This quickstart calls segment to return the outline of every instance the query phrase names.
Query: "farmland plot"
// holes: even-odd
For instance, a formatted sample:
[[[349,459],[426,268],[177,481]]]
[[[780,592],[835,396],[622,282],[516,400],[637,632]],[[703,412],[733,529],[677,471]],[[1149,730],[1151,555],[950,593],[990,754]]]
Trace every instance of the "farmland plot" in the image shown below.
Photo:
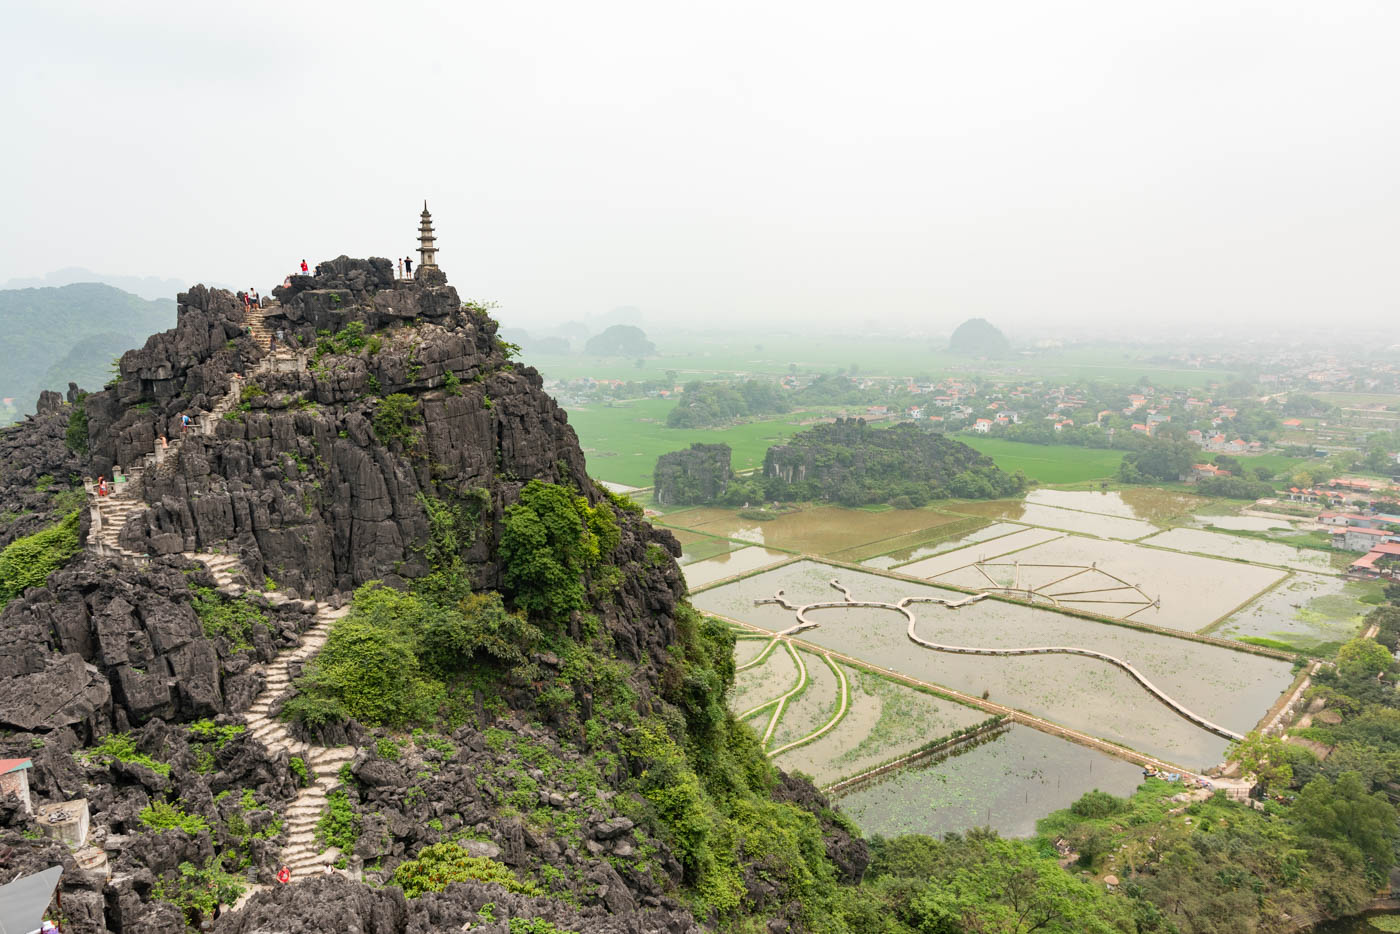
[[[906,620],[898,613],[868,608],[838,608],[811,612],[810,618],[821,625],[801,634],[800,638],[886,669],[976,696],[987,690],[990,699],[1191,768],[1202,768],[1219,762],[1228,742],[1176,715],[1150,695],[1125,672],[1102,661],[1078,656],[1052,655],[997,657],[951,654],[916,648],[906,637]],[[940,643],[978,647],[1071,646],[1094,649],[1128,661],[1167,694],[1197,714],[1242,734],[1249,731],[1291,679],[1289,663],[1003,601],[986,600],[958,609],[916,605],[920,636]],[[796,615],[775,605],[753,606],[754,598],[768,598],[780,587],[794,604],[840,599],[827,582],[836,576],[860,599],[896,601],[906,596],[962,596],[936,587],[803,561],[696,594],[695,606],[775,631],[792,626]]]
[[[938,836],[988,825],[1007,837],[1033,836],[1036,821],[1049,811],[1064,808],[1093,788],[1122,796],[1130,794],[1142,780],[1140,768],[1107,755],[1025,727],[1013,726],[990,739],[975,740],[952,751],[858,785],[835,797],[841,808],[865,833],[889,836],[916,833]]]
[[[740,517],[734,509],[699,508],[665,516],[662,521],[665,525],[695,530],[711,535],[742,540],[807,553],[826,555],[948,525],[965,520],[961,517],[926,509],[871,511],[830,506],[815,506],[762,521]]]
[[[742,713],[781,696],[796,685],[799,675],[797,667],[789,653],[780,645],[768,655],[762,664],[736,673],[731,703],[731,707],[737,713]]]
[[[745,547],[726,540],[678,530],[677,535],[685,534],[687,538],[681,539],[682,555],[677,564],[684,566],[717,557]]]
[[[1003,559],[992,559],[998,566],[987,570],[1019,578],[1019,586],[1033,588],[1052,596],[1066,607],[1188,631],[1199,631],[1235,610],[1285,576],[1284,571],[1192,555],[1151,549],[1127,543],[1070,536],[1020,551]],[[974,567],[932,578],[936,582],[971,588],[987,587],[990,581]],[[1139,588],[1150,600],[1160,600],[1160,607],[1143,606],[1141,594],[1131,590],[1114,589],[1124,586],[1106,575],[1077,568],[1093,566]]]
[[[1375,606],[1361,602],[1361,598],[1375,594],[1379,586],[1373,583],[1350,582],[1322,575],[1299,573],[1224,621],[1212,634],[1235,639],[1263,639],[1283,643],[1303,651],[1313,651],[1323,644],[1345,642],[1360,633],[1364,616]]]
[[[1142,487],[1113,491],[1071,491],[1048,489],[1031,490],[1024,498],[1028,504],[1056,507],[1162,523],[1187,514],[1201,507],[1206,501],[1200,496],[1148,487]]]
[[[736,666],[741,666],[755,659],[770,643],[771,639],[764,637],[744,637],[736,640],[734,656]]]
[[[980,527],[967,532],[928,542],[861,561],[864,566],[882,569],[888,569],[911,563],[921,559],[956,550],[972,544],[994,540],[1022,530],[1026,527],[1010,523],[990,523],[986,520],[969,520],[985,523]]]
[[[1194,552],[1255,563],[1272,565],[1302,571],[1329,573],[1333,570],[1328,553],[1314,549],[1300,548],[1285,544],[1190,528],[1175,528],[1146,539],[1143,543],[1174,550]]]
[[[842,665],[850,688],[848,712],[835,729],[812,742],[774,757],[776,764],[787,770],[798,770],[812,775],[818,785],[828,785],[871,769],[911,752],[935,739],[947,736],[986,719],[986,714],[980,710],[929,694],[869,672]]]
[[[1025,524],[1101,537],[1130,540],[1137,539],[1157,531],[1157,527],[1145,521],[1019,501],[992,501],[988,502],[963,502],[947,505],[947,510],[961,514],[1002,519]]]
[[[990,560],[1062,537],[1063,533],[1045,529],[1018,527],[1019,531],[900,566],[899,573],[915,577],[930,578],[970,565],[982,560]]]
[[[809,652],[801,652],[808,675],[808,683],[803,692],[785,705],[780,721],[768,745],[769,749],[777,749],[808,736],[830,720],[838,711],[840,688],[836,674],[820,656]]]
[[[750,546],[683,566],[682,571],[690,588],[699,587],[709,583],[770,565],[793,557],[788,554],[754,546]]]

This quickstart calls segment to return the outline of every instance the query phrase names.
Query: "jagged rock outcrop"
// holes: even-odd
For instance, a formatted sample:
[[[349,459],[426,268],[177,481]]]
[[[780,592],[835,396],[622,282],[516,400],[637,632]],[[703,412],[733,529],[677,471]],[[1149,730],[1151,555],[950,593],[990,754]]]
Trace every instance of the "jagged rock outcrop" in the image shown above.
[[[660,505],[685,505],[713,503],[724,496],[734,475],[731,464],[731,448],[726,444],[708,444],[694,443],[688,449],[666,453],[659,457],[654,472],[654,499]]]
[[[16,425],[0,432],[0,549],[17,538],[32,534],[57,521],[63,513],[81,505],[81,495],[72,492],[83,466],[81,457],[66,445],[65,436],[72,408],[56,393],[45,393],[38,412]],[[70,385],[69,402],[76,398],[76,388]]]
[[[242,911],[219,919],[213,929],[216,934],[261,934],[272,931],[282,934],[323,934],[328,931],[357,931],[363,934],[415,934],[420,931],[471,931],[475,934],[511,934],[510,918],[539,918],[553,923],[559,930],[588,934],[699,934],[700,929],[688,911],[676,906],[611,913],[605,908],[578,909],[556,900],[515,895],[496,887],[477,883],[455,883],[440,893],[429,893],[417,899],[407,899],[397,887],[375,888],[335,876],[257,893]]]
[[[263,882],[271,882],[276,871],[281,812],[297,791],[285,754],[273,758],[246,731],[220,739],[154,720],[133,735],[133,751],[147,758],[125,760],[88,751],[70,729],[41,734],[19,733],[0,738],[0,755],[32,758],[31,788],[42,799],[62,801],[85,797],[91,816],[88,847],[77,853],[36,833],[35,824],[13,798],[0,802],[0,871],[12,876],[62,862],[65,869],[60,885],[66,931],[82,934],[132,931],[183,934],[187,918],[174,906],[154,898],[156,885],[174,886],[182,865],[208,866],[216,853],[236,854]],[[159,829],[148,823],[151,804],[171,798],[185,819],[200,820],[200,827]],[[89,862],[97,852],[105,852],[106,866]],[[216,727],[238,729],[234,720],[219,719]],[[158,762],[162,772],[146,765],[144,761]]]
[[[45,732],[71,727],[85,738],[127,729],[151,719],[185,720],[244,710],[261,687],[261,675],[250,670],[257,662],[267,662],[312,624],[312,615],[295,602],[273,608],[256,593],[246,596],[247,605],[263,615],[265,622],[251,625],[248,644],[239,648],[227,636],[209,637],[193,608],[193,586],[213,589],[214,579],[202,565],[181,557],[164,558],[146,567],[133,567],[114,559],[85,555],[50,578],[48,588],[32,590],[0,612],[0,728]]]

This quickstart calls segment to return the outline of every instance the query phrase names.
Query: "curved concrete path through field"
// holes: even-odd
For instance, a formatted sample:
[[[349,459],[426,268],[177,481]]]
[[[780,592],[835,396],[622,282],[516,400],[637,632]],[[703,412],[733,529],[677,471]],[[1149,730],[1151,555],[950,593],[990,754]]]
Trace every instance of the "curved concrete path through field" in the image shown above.
[[[774,637],[789,636],[818,625],[806,616],[809,611],[830,608],[869,608],[889,610],[903,614],[908,621],[907,636],[913,642],[925,648],[946,653],[991,656],[1010,656],[1062,654],[1083,656],[1103,661],[1122,669],[1146,690],[1178,715],[1204,729],[1227,739],[1238,741],[1244,738],[1241,734],[1214,723],[1186,708],[1155,685],[1128,662],[1106,653],[1080,647],[1054,646],[1005,648],[981,648],[940,644],[923,638],[917,634],[917,618],[909,606],[916,603],[935,603],[954,609],[983,599],[986,594],[976,594],[957,600],[935,597],[907,597],[896,603],[855,600],[848,589],[834,579],[828,584],[843,594],[843,601],[821,602],[799,606],[788,601],[780,589],[773,598],[755,600],[755,605],[776,604],[797,614],[799,623]]]

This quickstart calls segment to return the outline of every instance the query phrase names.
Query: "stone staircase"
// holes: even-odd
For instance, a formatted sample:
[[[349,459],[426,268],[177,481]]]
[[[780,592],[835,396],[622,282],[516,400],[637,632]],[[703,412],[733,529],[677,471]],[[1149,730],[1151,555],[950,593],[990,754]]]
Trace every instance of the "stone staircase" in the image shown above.
[[[250,308],[245,317],[252,336],[259,348],[272,351],[280,355],[285,351],[290,352],[290,349],[280,342],[276,348],[272,346],[277,327],[268,323],[267,316],[272,314],[280,308],[280,303],[274,299],[263,298],[259,308]]]
[[[113,490],[105,496],[97,496],[94,482],[89,481],[85,484],[87,488],[91,523],[87,545],[89,550],[101,555],[116,555],[137,558],[145,557],[123,549],[119,542],[120,533],[130,516],[146,509],[148,505],[141,496],[141,469],[132,469],[126,476],[126,481],[112,484]]]
[[[284,748],[293,756],[300,756],[307,767],[312,782],[301,790],[284,815],[287,838],[279,858],[280,864],[288,867],[294,880],[318,873],[338,858],[339,852],[333,848],[319,853],[315,838],[315,827],[326,806],[328,793],[340,782],[339,771],[344,764],[354,759],[356,750],[349,747],[320,747],[299,743],[284,724],[270,716],[269,711],[275,700],[289,689],[292,678],[290,665],[307,661],[325,642],[333,622],[348,613],[348,607],[337,609],[317,603],[317,623],[304,633],[299,647],[281,654],[268,670],[264,689],[243,716],[253,736],[262,742],[273,754]]]
[[[314,830],[327,804],[328,793],[338,784],[341,767],[355,758],[354,747],[320,747],[300,742],[269,712],[277,699],[291,688],[292,665],[304,663],[319,651],[335,621],[348,614],[349,607],[335,607],[320,601],[312,603],[317,623],[303,634],[298,646],[283,652],[268,666],[264,687],[243,716],[250,733],[264,744],[274,756],[283,749],[306,764],[310,779],[284,813],[287,838],[279,857],[279,864],[288,867],[293,881],[320,873],[342,855],[334,848],[318,851]],[[147,561],[147,556],[121,548],[119,533],[132,515],[149,507],[142,495],[142,472],[157,469],[178,452],[186,435],[193,432],[212,437],[216,433],[218,420],[240,403],[244,379],[236,379],[211,411],[201,413],[190,429],[145,457],[143,467],[129,470],[124,481],[114,483],[109,495],[98,497],[94,483],[88,480],[90,527],[87,548],[99,554]],[[205,552],[185,552],[184,556],[204,563],[215,579],[220,592],[239,597],[247,588],[236,579],[243,569],[237,555]],[[277,355],[266,356],[246,376],[283,365],[304,365],[296,355],[279,347]],[[248,315],[254,338],[265,347],[274,331],[265,324],[263,309],[252,309]],[[292,602],[292,598],[275,590],[262,594],[273,607]],[[239,901],[243,901],[261,886],[252,886]]]
[[[334,847],[321,852],[316,844],[315,827],[326,807],[328,793],[338,784],[340,768],[355,758],[356,750],[351,747],[321,747],[299,742],[282,722],[273,718],[269,712],[277,699],[291,688],[293,665],[302,664],[317,653],[326,640],[334,622],[348,614],[349,607],[334,608],[324,602],[314,602],[316,624],[303,633],[299,646],[282,653],[268,666],[264,687],[243,716],[250,733],[267,747],[274,756],[282,749],[306,763],[311,783],[301,790],[284,814],[287,838],[279,857],[279,865],[288,866],[293,881],[320,873],[341,855]],[[240,565],[236,556],[190,552],[187,556],[206,563],[222,591],[236,597],[245,590],[235,579]],[[274,591],[263,594],[272,605],[292,602],[283,594]]]

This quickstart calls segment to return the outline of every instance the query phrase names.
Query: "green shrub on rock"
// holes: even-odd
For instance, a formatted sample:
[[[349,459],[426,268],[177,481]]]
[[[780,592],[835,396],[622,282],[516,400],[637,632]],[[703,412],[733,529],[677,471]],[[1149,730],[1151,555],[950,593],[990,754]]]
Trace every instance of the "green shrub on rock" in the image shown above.
[[[80,510],[74,510],[58,523],[40,531],[13,541],[0,552],[0,608],[30,587],[44,586],[50,573],[64,566],[81,548],[78,535]]]
[[[441,892],[451,883],[473,881],[500,885],[508,891],[517,894],[535,896],[544,895],[543,890],[533,883],[519,880],[508,867],[488,858],[471,856],[465,848],[453,843],[442,843],[428,846],[421,850],[416,858],[403,862],[395,870],[391,882],[401,887],[407,897],[416,898],[427,892]]]

